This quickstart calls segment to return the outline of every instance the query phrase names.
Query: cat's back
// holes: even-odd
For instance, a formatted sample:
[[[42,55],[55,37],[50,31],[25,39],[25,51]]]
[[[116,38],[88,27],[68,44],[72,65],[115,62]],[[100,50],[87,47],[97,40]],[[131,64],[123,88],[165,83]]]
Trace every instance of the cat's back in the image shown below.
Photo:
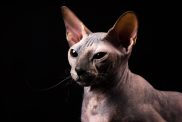
[[[161,114],[164,118],[170,122],[182,122],[182,93],[178,92],[170,91],[158,91],[159,93],[159,98],[160,96],[159,100],[160,106],[159,110]]]
[[[182,122],[182,93],[173,91],[160,91],[156,89],[146,80],[141,76],[134,73],[132,77],[133,83],[132,83],[133,85],[135,81],[135,87],[133,88],[136,93],[132,92],[132,100],[136,100],[135,101],[129,104],[135,106],[133,110],[133,111],[130,112],[136,115],[140,114],[142,107],[142,110],[146,108],[147,111],[151,111],[151,109],[154,113],[154,111],[159,114],[159,116],[168,122]],[[130,105],[128,108],[132,108]],[[131,93],[131,88],[129,92]],[[137,113],[134,111],[138,111]],[[143,100],[140,100],[141,99]]]

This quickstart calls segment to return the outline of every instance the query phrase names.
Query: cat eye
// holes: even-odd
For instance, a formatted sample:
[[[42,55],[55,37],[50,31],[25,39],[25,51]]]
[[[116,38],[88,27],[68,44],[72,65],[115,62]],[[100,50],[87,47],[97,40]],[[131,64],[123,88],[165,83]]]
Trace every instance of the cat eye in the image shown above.
[[[106,54],[106,52],[100,52],[96,53],[93,57],[93,59],[99,59],[105,56]]]
[[[70,50],[70,55],[73,57],[77,57],[78,55],[78,53],[73,49]]]

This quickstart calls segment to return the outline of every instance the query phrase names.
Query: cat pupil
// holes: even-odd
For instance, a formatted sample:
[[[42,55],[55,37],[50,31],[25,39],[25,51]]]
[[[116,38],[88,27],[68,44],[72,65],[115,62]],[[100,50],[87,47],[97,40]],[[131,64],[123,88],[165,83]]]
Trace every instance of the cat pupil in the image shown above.
[[[93,59],[99,59],[105,56],[106,54],[106,52],[100,52],[96,53],[93,57]]]
[[[70,55],[73,57],[77,57],[78,56],[77,52],[73,49],[70,50]]]

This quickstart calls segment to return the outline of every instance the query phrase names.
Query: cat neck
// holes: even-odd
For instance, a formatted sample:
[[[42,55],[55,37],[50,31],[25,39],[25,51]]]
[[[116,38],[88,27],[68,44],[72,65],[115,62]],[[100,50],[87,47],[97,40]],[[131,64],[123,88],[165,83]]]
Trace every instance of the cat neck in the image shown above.
[[[108,91],[112,91],[112,89],[116,90],[117,88],[121,89],[120,88],[125,86],[127,83],[128,85],[133,74],[128,67],[128,63],[126,63],[126,64],[117,70],[113,72],[114,73],[110,75],[108,79],[107,77],[107,80],[104,81],[100,84],[98,84],[87,87],[84,88],[85,92],[94,92],[104,94],[102,93],[107,94]]]
[[[115,77],[112,77],[106,84],[102,84],[98,86],[94,86],[84,87],[84,96],[88,96],[90,98],[94,96],[97,96],[102,98],[121,99],[126,100],[130,98],[135,98],[140,96],[136,96],[136,94],[140,95],[142,99],[142,96],[147,96],[144,94],[153,94],[150,96],[154,96],[158,94],[158,92],[142,77],[136,74],[132,73],[128,67],[127,65],[124,69],[122,66],[122,68],[116,75],[115,73]],[[112,97],[114,96],[115,98]],[[108,84],[109,83],[111,84]]]

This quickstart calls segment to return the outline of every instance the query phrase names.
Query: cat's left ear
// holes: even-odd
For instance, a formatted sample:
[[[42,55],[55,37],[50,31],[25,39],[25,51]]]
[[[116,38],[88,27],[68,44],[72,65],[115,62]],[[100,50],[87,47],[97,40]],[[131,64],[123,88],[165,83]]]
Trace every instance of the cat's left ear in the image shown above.
[[[107,40],[114,45],[114,46],[119,47],[121,46],[126,48],[127,50],[135,44],[137,38],[138,22],[137,18],[134,12],[128,11],[121,15],[114,25],[108,32],[107,36],[106,37]]]
[[[61,8],[63,19],[65,24],[66,32],[66,37],[69,44],[69,46],[71,46],[80,41],[82,38],[92,32],[78,19],[78,18],[68,7],[64,6],[61,7]]]

